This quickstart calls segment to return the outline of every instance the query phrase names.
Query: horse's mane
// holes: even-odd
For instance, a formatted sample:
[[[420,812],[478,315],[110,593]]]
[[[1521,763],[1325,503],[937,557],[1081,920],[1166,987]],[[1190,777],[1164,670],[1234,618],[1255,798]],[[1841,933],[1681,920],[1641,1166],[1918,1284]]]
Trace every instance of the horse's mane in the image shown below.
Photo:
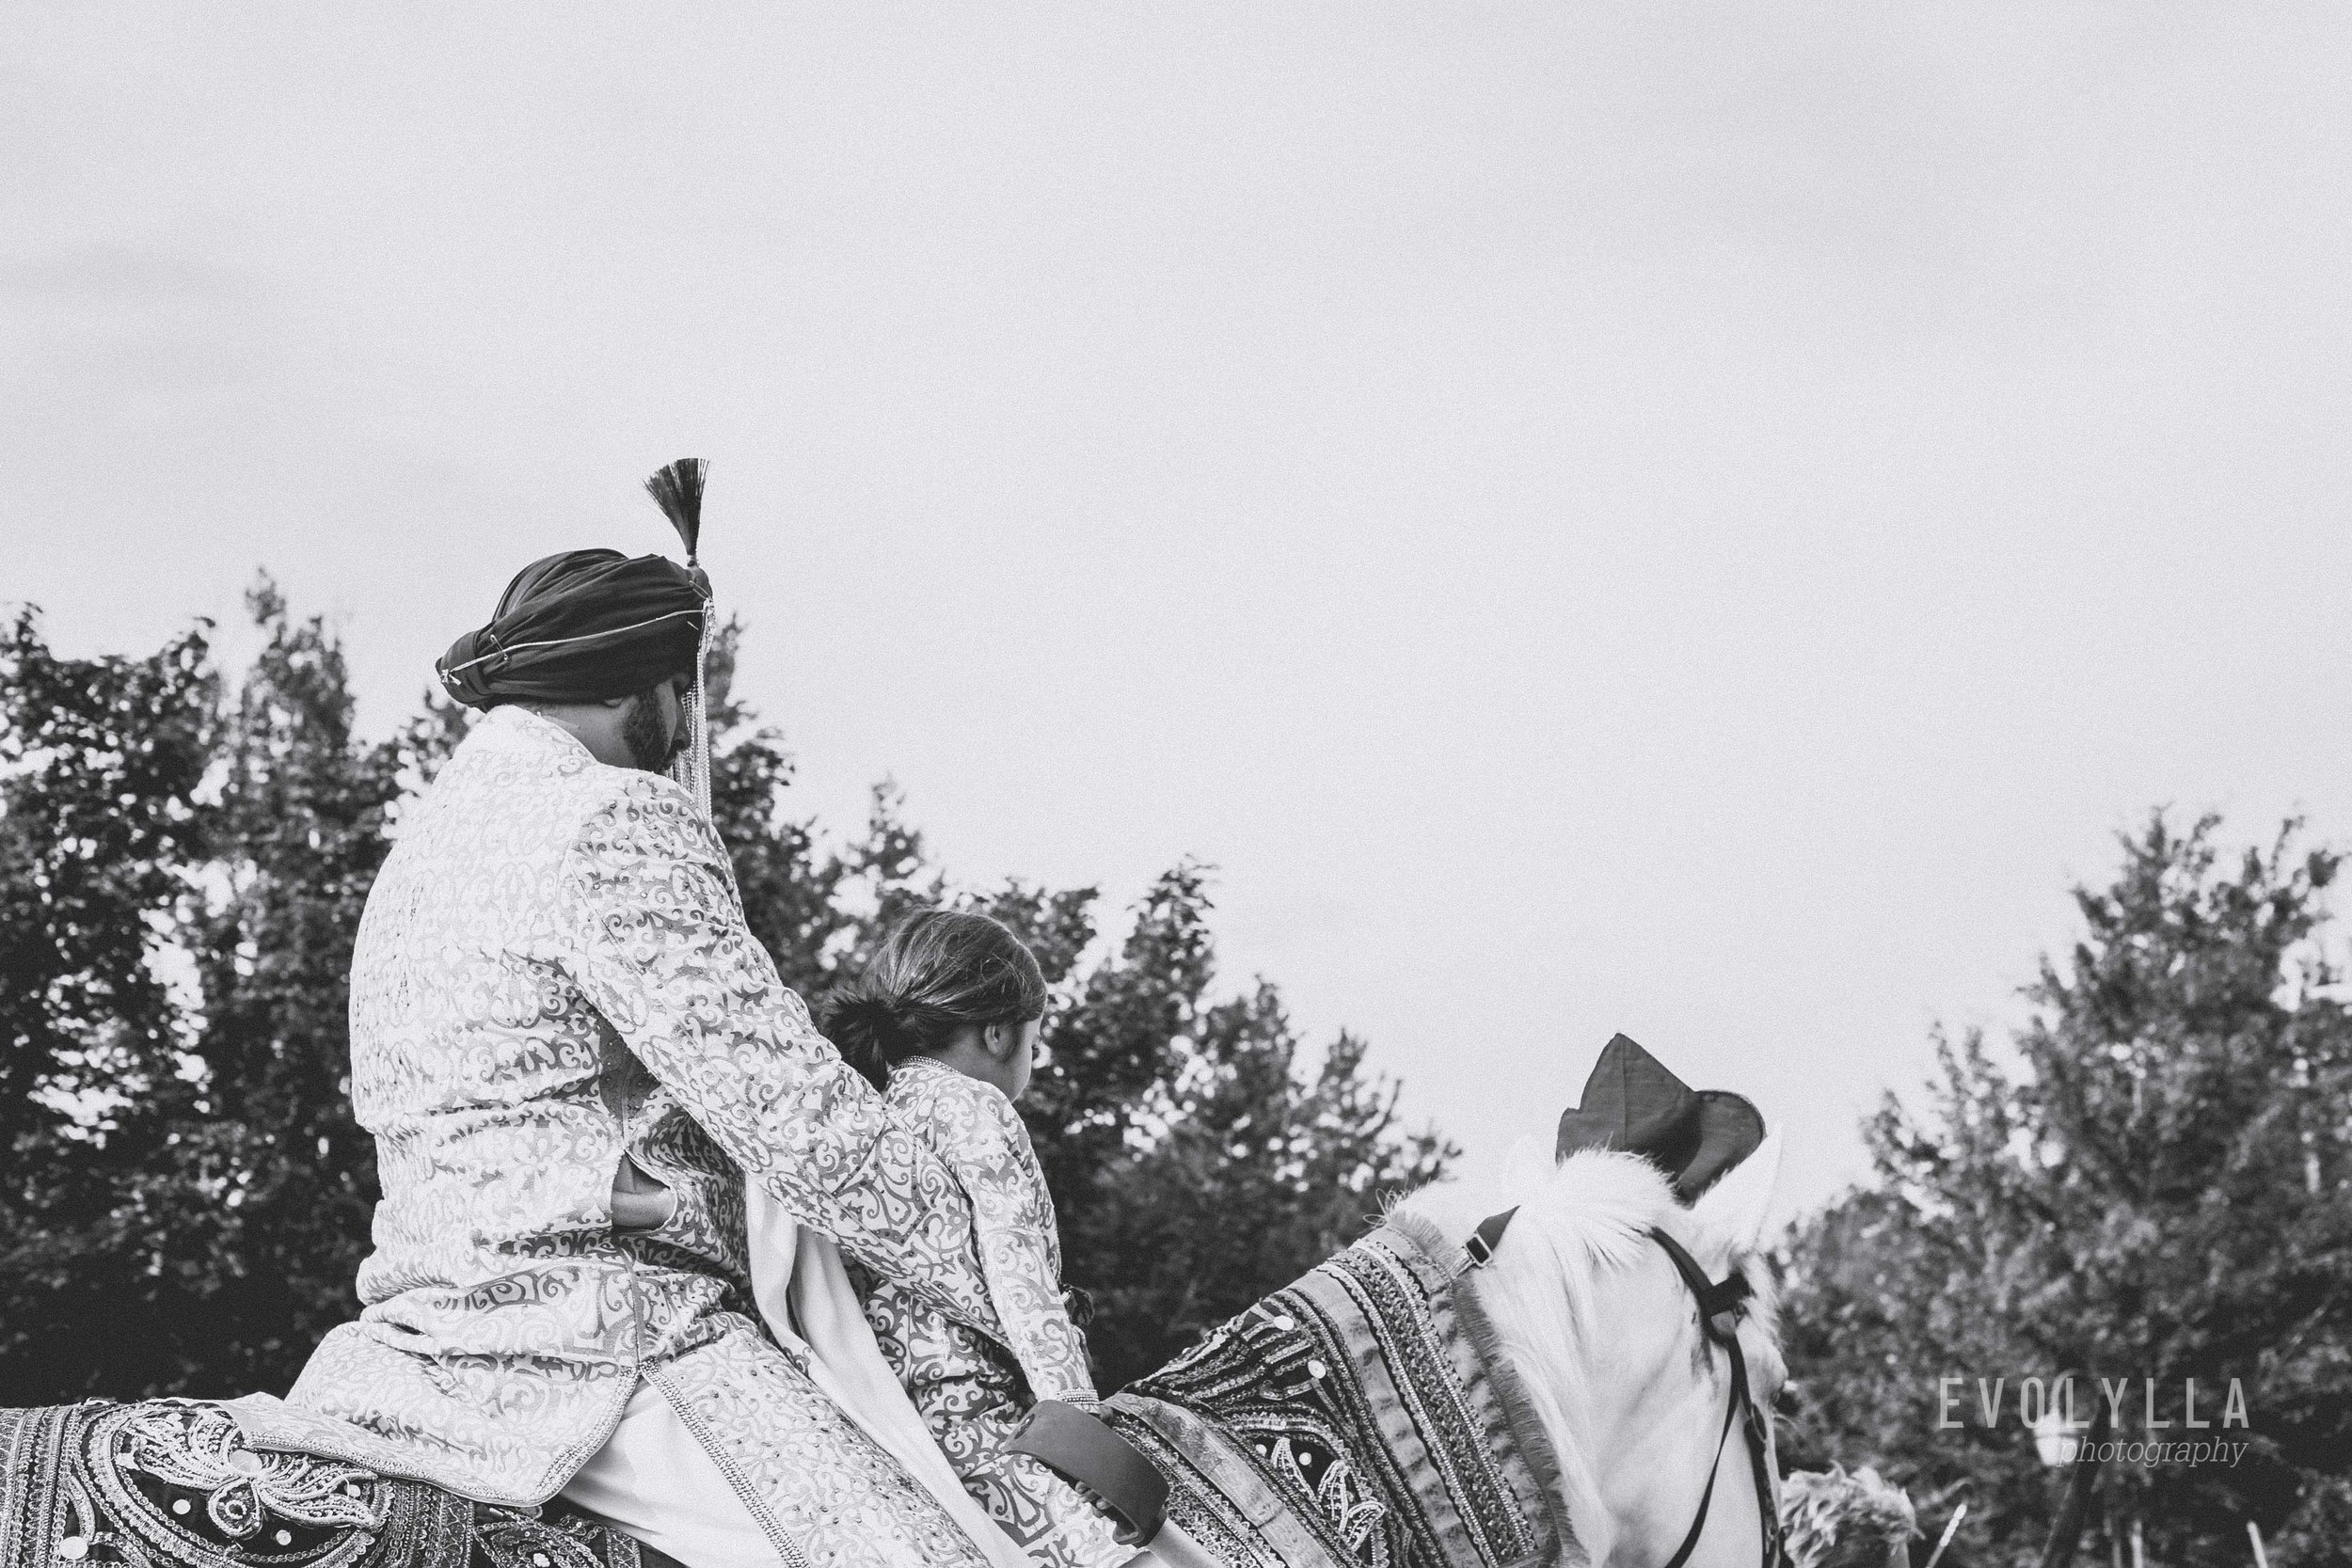
[[[1663,1174],[1645,1159],[1620,1152],[1581,1151],[1554,1165],[1547,1152],[1529,1146],[1515,1151],[1502,1180],[1433,1184],[1397,1204],[1396,1219],[1438,1230],[1448,1246],[1461,1244],[1486,1215],[1517,1205],[1518,1212],[1479,1281],[1479,1294],[1556,1457],[1569,1516],[1582,1531],[1606,1517],[1586,1434],[1597,1426],[1591,1372],[1613,1349],[1597,1304],[1600,1286],[1613,1274],[1664,1258],[1648,1233],[1654,1226],[1676,1238],[1714,1278],[1740,1269],[1752,1288],[1750,1316],[1770,1343],[1774,1305],[1771,1278],[1744,1237],[1732,1236],[1702,1201],[1695,1210],[1677,1203]]]

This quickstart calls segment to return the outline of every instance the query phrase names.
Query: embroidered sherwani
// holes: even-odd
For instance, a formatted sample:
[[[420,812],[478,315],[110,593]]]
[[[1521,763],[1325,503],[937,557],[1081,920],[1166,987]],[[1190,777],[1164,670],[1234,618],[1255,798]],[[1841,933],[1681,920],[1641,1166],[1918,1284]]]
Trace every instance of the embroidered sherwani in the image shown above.
[[[1113,1522],[1068,1483],[1030,1457],[1000,1450],[1039,1398],[1092,1407],[1097,1401],[1081,1338],[1064,1308],[1057,1228],[1052,1200],[1025,1125],[1001,1091],[919,1055],[893,1065],[885,1097],[896,1123],[934,1149],[958,1185],[973,1218],[980,1265],[998,1320],[1041,1325],[1018,1349],[910,1282],[860,1271],[868,1321],[882,1352],[965,1486],[1034,1560],[1057,1568],[1106,1568],[1134,1560],[1139,1548],[1117,1543]]]
[[[635,1389],[650,1381],[674,1403],[789,1561],[965,1563],[978,1560],[946,1516],[746,1318],[743,1179],[947,1320],[1023,1346],[1039,1340],[1038,1324],[1004,1321],[987,1288],[963,1191],[927,1144],[894,1124],[879,1096],[822,1039],[745,926],[724,848],[678,786],[650,772],[603,766],[559,726],[511,705],[486,715],[408,816],[370,895],[355,948],[351,990],[352,1092],[358,1118],[376,1136],[382,1194],[358,1286],[365,1311],[326,1338],[284,1402],[256,1396],[232,1406],[256,1445],[324,1452],[499,1504],[543,1503],[608,1440]],[[650,1232],[615,1232],[611,1192],[625,1155],[671,1188],[675,1211]]]

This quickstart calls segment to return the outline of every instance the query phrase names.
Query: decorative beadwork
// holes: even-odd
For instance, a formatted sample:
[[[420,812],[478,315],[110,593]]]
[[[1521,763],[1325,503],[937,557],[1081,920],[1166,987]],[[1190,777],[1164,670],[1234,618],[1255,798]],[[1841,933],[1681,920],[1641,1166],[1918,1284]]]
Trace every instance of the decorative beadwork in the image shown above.
[[[1536,1474],[1549,1470],[1549,1457],[1521,1452],[1534,1429],[1504,1410],[1506,1371],[1489,1366],[1462,1321],[1475,1287],[1438,1255],[1439,1243],[1391,1224],[1216,1329],[1178,1359],[1106,1402],[1102,1414],[1171,1480],[1170,1514],[1213,1556],[1235,1568],[1350,1563],[1365,1568],[1479,1568],[1582,1560],[1557,1527]]]
[[[160,1403],[128,1407],[129,1414],[112,1431],[113,1458],[119,1470],[143,1471],[165,1485],[204,1492],[206,1515],[216,1530],[232,1541],[246,1543],[260,1534],[265,1517],[313,1529],[349,1528],[372,1536],[382,1528],[382,1516],[369,1497],[376,1477],[356,1466],[301,1455],[258,1452],[245,1447],[233,1419],[214,1405]],[[290,1530],[280,1527],[275,1545],[291,1545]]]
[[[207,1403],[164,1401],[124,1405],[103,1402],[29,1410],[0,1410],[0,1568],[654,1568],[665,1560],[579,1515],[496,1508],[453,1496],[421,1482],[386,1479],[344,1462],[246,1449],[227,1412]]]

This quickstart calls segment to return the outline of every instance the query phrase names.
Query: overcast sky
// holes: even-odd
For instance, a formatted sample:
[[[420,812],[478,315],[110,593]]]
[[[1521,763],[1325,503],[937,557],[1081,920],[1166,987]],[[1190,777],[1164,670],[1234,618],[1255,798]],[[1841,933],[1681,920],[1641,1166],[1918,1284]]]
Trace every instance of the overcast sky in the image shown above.
[[[2156,804],[2221,809],[2243,839],[2302,809],[2325,837],[2352,838],[2352,688],[2343,644],[2352,351],[2352,12],[2337,5],[1578,5],[784,6],[8,6],[0,24],[0,598],[36,600],[67,650],[146,649],[199,612],[230,620],[257,566],[343,629],[372,731],[389,729],[521,562],[563,546],[669,547],[641,477],[681,453],[712,459],[705,559],[751,631],[743,683],[803,758],[802,808],[848,826],[886,773],[959,877],[1098,883],[1119,904],[1184,854],[1217,863],[1226,973],[1277,978],[1314,1038],[1346,1024],[1480,1160],[1549,1126],[1612,1031],[1629,1031],[1694,1083],[1745,1090],[1790,1134],[1784,1196],[1811,1204],[1862,1169],[1856,1115],[1928,1071],[1931,1026],[2011,1023],[2038,952],[2073,940],[2067,884],[2108,873],[2115,833]]]

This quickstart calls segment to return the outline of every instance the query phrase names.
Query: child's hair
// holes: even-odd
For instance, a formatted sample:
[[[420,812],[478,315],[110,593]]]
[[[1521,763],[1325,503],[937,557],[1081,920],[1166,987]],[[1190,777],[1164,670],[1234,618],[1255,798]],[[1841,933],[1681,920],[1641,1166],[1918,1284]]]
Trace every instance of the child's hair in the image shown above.
[[[823,1030],[847,1061],[879,1087],[886,1084],[892,1063],[944,1046],[963,1027],[1032,1021],[1042,1016],[1047,995],[1044,978],[1031,951],[1001,923],[983,914],[933,909],[917,913],[894,928],[862,975],[834,996]]]

